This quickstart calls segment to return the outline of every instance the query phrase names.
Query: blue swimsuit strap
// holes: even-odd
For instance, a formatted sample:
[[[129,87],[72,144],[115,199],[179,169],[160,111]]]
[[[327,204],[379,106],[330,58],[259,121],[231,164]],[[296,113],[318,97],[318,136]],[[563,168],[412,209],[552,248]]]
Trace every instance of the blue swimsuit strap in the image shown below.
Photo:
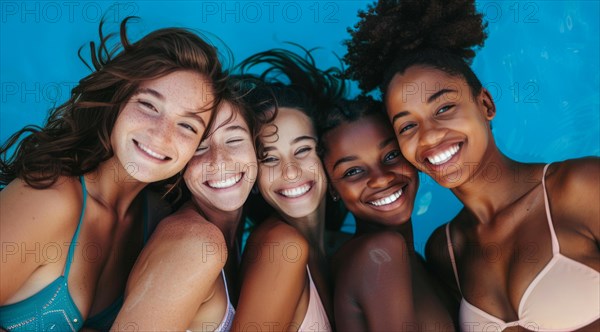
[[[78,225],[74,234],[72,238],[68,253],[67,259],[63,275],[67,280],[69,274],[72,261],[78,237],[81,227],[85,212],[87,199],[87,189],[83,175],[79,177],[82,187],[82,191],[83,201],[81,213]]]

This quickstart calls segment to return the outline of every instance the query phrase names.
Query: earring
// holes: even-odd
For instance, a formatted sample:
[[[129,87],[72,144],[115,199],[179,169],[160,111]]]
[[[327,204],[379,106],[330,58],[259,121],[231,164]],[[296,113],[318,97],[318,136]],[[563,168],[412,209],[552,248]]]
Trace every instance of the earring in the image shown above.
[[[339,196],[335,195],[332,195],[333,201],[336,202],[339,200]]]
[[[253,186],[251,190],[251,193],[255,195],[259,193],[259,190],[256,184],[254,185]]]

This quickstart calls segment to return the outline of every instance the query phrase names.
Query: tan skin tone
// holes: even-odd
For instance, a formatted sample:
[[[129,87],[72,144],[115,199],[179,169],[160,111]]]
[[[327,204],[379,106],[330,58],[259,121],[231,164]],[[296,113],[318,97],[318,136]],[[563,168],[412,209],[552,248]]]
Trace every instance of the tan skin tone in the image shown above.
[[[128,282],[124,306],[113,326],[115,331],[133,321],[137,328],[144,331],[184,330],[201,331],[213,331],[220,324],[227,310],[227,293],[220,270],[225,269],[230,297],[235,295],[236,276],[239,261],[237,239],[242,227],[242,209],[256,178],[257,172],[256,159],[251,132],[238,110],[233,108],[228,102],[224,102],[219,109],[214,122],[214,129],[200,145],[194,157],[190,162],[184,175],[184,179],[193,196],[191,201],[185,204],[177,212],[163,220],[140,255]]]
[[[242,286],[233,327],[236,331],[252,330],[297,331],[305,316],[309,301],[309,281],[306,268],[307,263],[325,309],[331,314],[331,302],[324,272],[326,271],[325,248],[323,243],[326,187],[322,165],[316,153],[316,135],[310,119],[299,110],[281,107],[273,123],[277,128],[277,136],[272,136],[274,125],[268,125],[262,130],[260,138],[264,142],[266,157],[259,161],[259,174],[257,182],[262,196],[279,212],[259,225],[249,237],[242,262]],[[325,327],[314,327],[320,331]]]
[[[411,215],[418,184],[418,176],[415,168],[407,162],[401,154],[393,131],[385,115],[370,115],[356,121],[343,123],[324,135],[323,142],[325,148],[324,163],[335,195],[339,196],[356,219],[357,229],[355,236],[334,255],[335,293],[334,302],[337,328],[341,331],[398,331],[418,328],[429,331],[453,331],[453,323],[434,289],[438,287],[425,269],[424,260],[414,251]],[[401,189],[401,195],[391,202],[394,197]]]
[[[211,112],[196,113],[198,109],[208,106],[206,97],[197,93],[207,81],[200,74],[188,71],[177,71],[163,77],[142,83],[137,91],[123,107],[116,121],[111,137],[114,156],[101,164],[96,171],[84,175],[88,193],[87,204],[68,281],[69,291],[84,319],[94,315],[112,304],[122,293],[130,270],[142,246],[143,238],[142,198],[137,196],[148,183],[169,178],[181,170],[192,156],[199,142]],[[42,247],[54,243],[70,243],[80,217],[83,199],[81,185],[77,178],[61,177],[53,186],[43,190],[32,189],[19,179],[12,181],[0,194],[2,204],[11,208],[1,210],[2,230],[0,237],[1,243],[21,243],[28,248]],[[68,244],[58,258],[40,253],[21,260],[21,253],[7,257],[2,261],[0,271],[1,286],[0,303],[4,305],[17,302],[30,297],[61,275],[65,266]],[[156,206],[155,202],[149,201],[149,206]]]
[[[490,122],[495,115],[496,109],[489,92],[484,89],[475,98],[463,79],[429,67],[412,66],[402,74],[397,74],[388,87],[386,105],[401,149],[408,161],[437,180],[440,184],[452,190],[466,207],[451,222],[451,237],[456,257],[462,295],[470,303],[484,311],[507,322],[518,320],[517,311],[523,294],[534,278],[546,265],[552,256],[550,234],[546,215],[541,181],[544,164],[526,164],[509,159],[498,150],[490,129]],[[600,193],[600,164],[598,158],[582,158],[552,164],[545,177],[554,226],[562,254],[600,272],[600,212],[596,204]],[[444,225],[436,230],[428,242],[427,257],[459,301],[460,297],[448,255]],[[435,156],[457,146],[458,150],[445,165],[436,166],[431,163]],[[482,254],[490,245],[502,251],[491,260]],[[600,325],[597,321],[581,330],[599,329]],[[517,326],[504,331],[523,330]]]

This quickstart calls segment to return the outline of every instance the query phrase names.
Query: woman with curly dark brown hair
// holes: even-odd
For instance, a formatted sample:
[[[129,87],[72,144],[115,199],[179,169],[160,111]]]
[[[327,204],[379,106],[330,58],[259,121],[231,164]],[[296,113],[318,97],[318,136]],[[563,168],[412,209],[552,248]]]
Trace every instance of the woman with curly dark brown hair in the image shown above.
[[[222,72],[215,48],[190,31],[174,28],[157,30],[130,44],[126,34],[127,19],[121,23],[120,43],[113,48],[109,45],[110,37],[101,35],[97,55],[94,42],[90,44],[95,71],[81,80],[66,103],[52,111],[44,128],[27,127],[17,133],[2,147],[1,182],[5,187],[0,193],[2,229],[1,238],[4,257],[1,264],[0,327],[10,331],[37,331],[48,330],[75,331],[84,327],[104,329],[110,326],[118,309],[129,272],[145,240],[147,228],[146,218],[147,208],[154,206],[139,193],[150,183],[177,177],[194,154],[206,129],[210,125],[222,79]],[[19,141],[23,133],[29,135]]]
[[[474,56],[473,47],[483,45],[486,35],[482,15],[476,12],[474,1],[440,1],[381,1],[361,14],[361,20],[352,32],[352,40],[347,43],[349,52],[345,59],[350,63],[349,73],[367,91],[380,87],[400,148],[408,161],[454,193],[465,206],[452,221],[436,230],[428,242],[426,253],[432,267],[454,293],[459,310],[460,329],[471,331],[504,331],[522,329],[545,331],[590,330],[600,328],[600,212],[597,208],[600,191],[600,161],[596,158],[585,158],[546,164],[518,162],[507,157],[498,149],[491,131],[491,121],[497,113],[491,96],[467,64]]]

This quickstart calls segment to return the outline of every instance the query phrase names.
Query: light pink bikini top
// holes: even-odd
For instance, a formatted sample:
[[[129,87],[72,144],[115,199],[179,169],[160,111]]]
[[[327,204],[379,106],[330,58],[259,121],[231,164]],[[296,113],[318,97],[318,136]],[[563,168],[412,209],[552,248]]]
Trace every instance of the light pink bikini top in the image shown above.
[[[306,314],[303,321],[298,330],[299,332],[310,331],[332,331],[327,315],[320,298],[316,287],[312,279],[308,264],[306,267],[310,285],[309,302]]]
[[[501,331],[509,327],[520,326],[533,331],[572,331],[590,324],[600,318],[600,273],[593,269],[560,253],[560,247],[552,222],[545,182],[545,175],[549,164],[544,167],[542,180],[547,218],[551,236],[553,257],[534,279],[523,294],[519,304],[517,321],[506,322],[472,305],[463,296],[460,304],[459,317],[460,329],[464,331]],[[449,224],[446,224],[446,231],[449,253],[457,284],[460,292],[460,284],[454,254],[450,237]]]

